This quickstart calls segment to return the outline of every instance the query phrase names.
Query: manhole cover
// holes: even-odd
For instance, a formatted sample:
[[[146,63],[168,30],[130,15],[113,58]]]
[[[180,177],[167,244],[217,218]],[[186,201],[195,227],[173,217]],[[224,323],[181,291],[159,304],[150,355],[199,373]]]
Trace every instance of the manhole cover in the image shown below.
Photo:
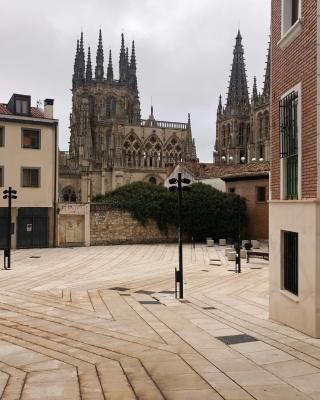
[[[258,341],[257,339],[251,336],[244,334],[240,334],[242,335],[237,335],[227,336],[217,337],[217,339],[221,341],[227,345],[230,345],[244,343],[254,342]]]

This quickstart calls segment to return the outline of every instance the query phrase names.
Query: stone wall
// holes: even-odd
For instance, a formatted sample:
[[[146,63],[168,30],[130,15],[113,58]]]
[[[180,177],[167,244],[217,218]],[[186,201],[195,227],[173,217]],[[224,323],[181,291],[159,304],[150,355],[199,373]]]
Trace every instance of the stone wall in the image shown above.
[[[168,234],[160,231],[155,220],[150,220],[144,227],[140,222],[133,218],[129,212],[111,209],[102,204],[91,204],[90,217],[90,227],[91,245],[128,244],[157,243],[175,242],[177,239],[177,230],[174,226],[168,228]]]

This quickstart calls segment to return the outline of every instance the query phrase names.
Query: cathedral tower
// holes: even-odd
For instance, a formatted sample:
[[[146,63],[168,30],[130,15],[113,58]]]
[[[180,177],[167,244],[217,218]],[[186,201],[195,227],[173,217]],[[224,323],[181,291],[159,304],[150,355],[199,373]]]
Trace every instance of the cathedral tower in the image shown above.
[[[216,140],[214,152],[214,159],[215,163],[246,163],[259,160],[264,161],[269,159],[269,151],[268,147],[269,133],[269,104],[270,82],[270,50],[268,54],[264,86],[262,94],[258,92],[256,76],[254,80],[251,102],[250,101],[247,80],[245,60],[241,34],[239,29],[236,37],[236,41],[233,53],[233,60],[230,77],[228,92],[225,107],[222,104],[222,98],[220,94],[217,112],[216,129]]]

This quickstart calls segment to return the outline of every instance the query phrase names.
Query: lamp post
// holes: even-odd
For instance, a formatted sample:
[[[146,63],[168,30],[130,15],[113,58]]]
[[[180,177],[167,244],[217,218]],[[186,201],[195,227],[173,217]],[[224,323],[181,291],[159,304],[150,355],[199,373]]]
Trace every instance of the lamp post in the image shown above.
[[[190,184],[190,180],[186,178],[182,178],[182,174],[178,172],[178,178],[173,178],[169,180],[170,185],[169,190],[173,192],[178,191],[178,233],[179,255],[179,270],[175,269],[175,294],[177,298],[177,285],[179,282],[179,298],[183,300],[183,257],[182,244],[183,246],[182,237],[182,227],[181,229],[182,221],[182,191],[186,191],[190,188],[182,184],[188,185]]]
[[[11,241],[12,227],[11,223],[12,213],[12,201],[13,199],[17,199],[17,191],[12,189],[12,187],[7,188],[9,189],[3,191],[3,199],[8,199],[8,213],[7,234],[7,249],[5,249],[4,254],[4,268],[6,269],[10,269],[11,267]],[[7,266],[6,263],[6,257],[7,259]]]
[[[235,269],[237,273],[241,273],[241,223],[240,200],[241,200],[240,195],[237,195],[237,199],[238,219],[238,238],[236,248],[236,262]]]

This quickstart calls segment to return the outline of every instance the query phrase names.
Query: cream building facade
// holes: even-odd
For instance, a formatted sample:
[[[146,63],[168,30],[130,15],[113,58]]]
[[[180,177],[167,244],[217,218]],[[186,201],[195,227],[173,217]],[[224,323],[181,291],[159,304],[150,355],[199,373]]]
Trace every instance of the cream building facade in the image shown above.
[[[7,104],[0,104],[0,186],[1,192],[10,186],[17,191],[17,200],[13,200],[12,221],[15,227],[12,242],[13,247],[22,248],[54,246],[57,221],[56,212],[58,165],[58,121],[53,116],[53,99],[44,99],[44,110],[31,106],[31,96],[14,94]],[[6,235],[7,207],[7,201],[0,196],[0,247],[5,248],[7,241]]]

